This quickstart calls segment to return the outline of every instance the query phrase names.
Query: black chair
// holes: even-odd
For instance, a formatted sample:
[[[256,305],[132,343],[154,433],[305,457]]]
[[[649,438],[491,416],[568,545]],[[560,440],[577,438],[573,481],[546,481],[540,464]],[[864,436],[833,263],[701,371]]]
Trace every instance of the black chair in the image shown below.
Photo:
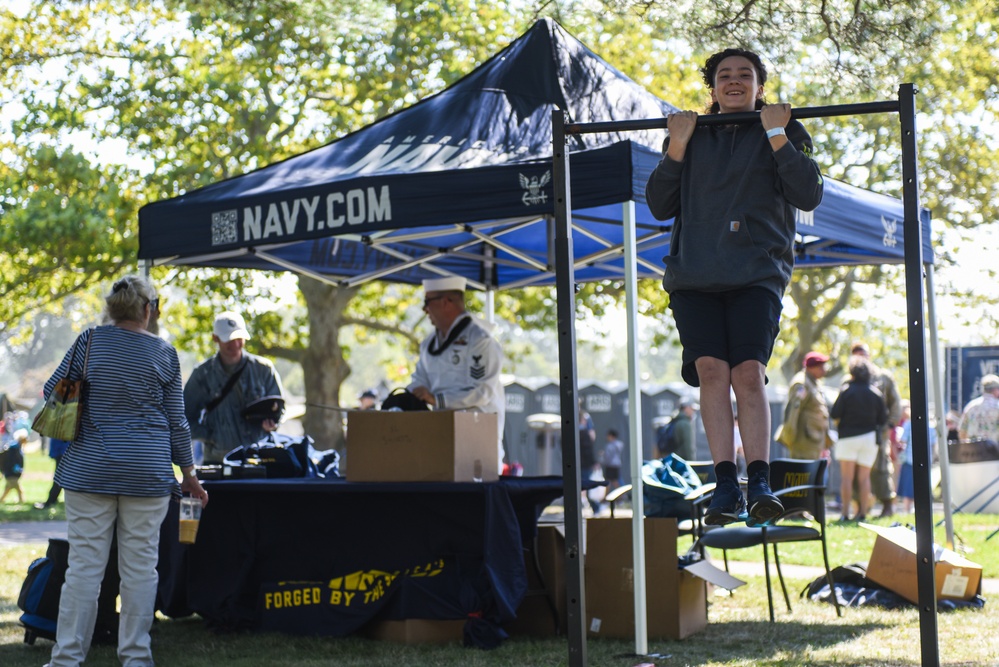
[[[776,459],[770,463],[771,488],[785,506],[785,513],[775,525],[754,527],[740,525],[707,532],[700,536],[697,547],[702,550],[706,547],[725,550],[725,565],[728,570],[727,550],[763,546],[764,566],[766,577],[770,619],[773,623],[775,619],[767,546],[772,545],[775,564],[788,611],[792,610],[780,564],[777,545],[781,543],[803,541],[821,541],[826,574],[838,616],[843,616],[830,571],[826,538],[826,515],[824,493],[826,488],[825,475],[828,461],[824,459],[812,460]]]

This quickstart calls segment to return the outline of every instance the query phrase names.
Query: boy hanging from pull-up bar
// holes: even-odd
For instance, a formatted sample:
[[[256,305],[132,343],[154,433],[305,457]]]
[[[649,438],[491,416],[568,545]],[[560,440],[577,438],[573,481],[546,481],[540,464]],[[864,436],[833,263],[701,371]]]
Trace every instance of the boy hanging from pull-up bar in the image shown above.
[[[794,209],[815,210],[823,196],[823,180],[817,164],[811,159],[812,139],[800,123],[791,119],[790,104],[766,104],[763,98],[767,72],[758,54],[739,49],[728,49],[710,56],[701,72],[711,92],[710,114],[760,111],[760,123],[697,126],[697,112],[685,111],[669,115],[664,156],[650,177],[646,191],[647,203],[657,220],[675,219],[663,281],[683,349],[682,377],[690,386],[700,386],[701,414],[715,466],[717,487],[704,520],[706,524],[723,525],[745,517],[746,503],[738,481],[733,439],[734,431],[730,389],[734,391],[739,411],[739,428],[748,465],[748,521],[762,525],[779,517],[784,508],[769,486],[770,413],[765,390],[765,372],[779,328],[781,300],[791,276],[795,233]]]

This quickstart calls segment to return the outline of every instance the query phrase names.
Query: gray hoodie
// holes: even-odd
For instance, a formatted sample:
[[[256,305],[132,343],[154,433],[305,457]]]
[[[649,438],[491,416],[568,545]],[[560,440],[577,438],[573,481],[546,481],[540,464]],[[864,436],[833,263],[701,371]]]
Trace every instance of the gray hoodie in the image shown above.
[[[811,138],[800,123],[792,119],[786,128],[788,144],[773,152],[761,124],[697,127],[688,144],[683,163],[664,156],[649,178],[645,195],[652,214],[660,221],[676,217],[665,266],[663,286],[666,291],[689,290],[715,292],[760,285],[782,297],[792,272],[795,231],[795,208],[808,212],[817,207],[823,196],[823,181],[818,166],[811,158]]]

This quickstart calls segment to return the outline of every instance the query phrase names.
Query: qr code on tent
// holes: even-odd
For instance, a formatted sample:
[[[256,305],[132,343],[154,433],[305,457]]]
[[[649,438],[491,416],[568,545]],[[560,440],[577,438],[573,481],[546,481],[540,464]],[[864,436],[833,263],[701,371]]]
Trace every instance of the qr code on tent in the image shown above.
[[[212,213],[212,246],[234,243],[238,242],[237,229],[237,211],[235,210]]]

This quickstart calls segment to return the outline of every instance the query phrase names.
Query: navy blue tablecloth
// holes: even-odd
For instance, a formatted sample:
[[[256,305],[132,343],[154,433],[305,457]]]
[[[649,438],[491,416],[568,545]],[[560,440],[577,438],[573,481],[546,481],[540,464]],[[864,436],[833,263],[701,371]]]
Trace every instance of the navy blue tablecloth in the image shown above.
[[[203,515],[196,545],[182,546],[165,534],[161,558],[160,611],[173,617],[198,612],[210,625],[223,629],[264,629],[298,634],[347,635],[373,618],[486,619],[498,625],[512,619],[528,587],[522,550],[535,536],[537,519],[544,507],[563,493],[561,477],[505,478],[493,483],[354,483],[341,480],[297,479],[206,481],[211,500]]]

